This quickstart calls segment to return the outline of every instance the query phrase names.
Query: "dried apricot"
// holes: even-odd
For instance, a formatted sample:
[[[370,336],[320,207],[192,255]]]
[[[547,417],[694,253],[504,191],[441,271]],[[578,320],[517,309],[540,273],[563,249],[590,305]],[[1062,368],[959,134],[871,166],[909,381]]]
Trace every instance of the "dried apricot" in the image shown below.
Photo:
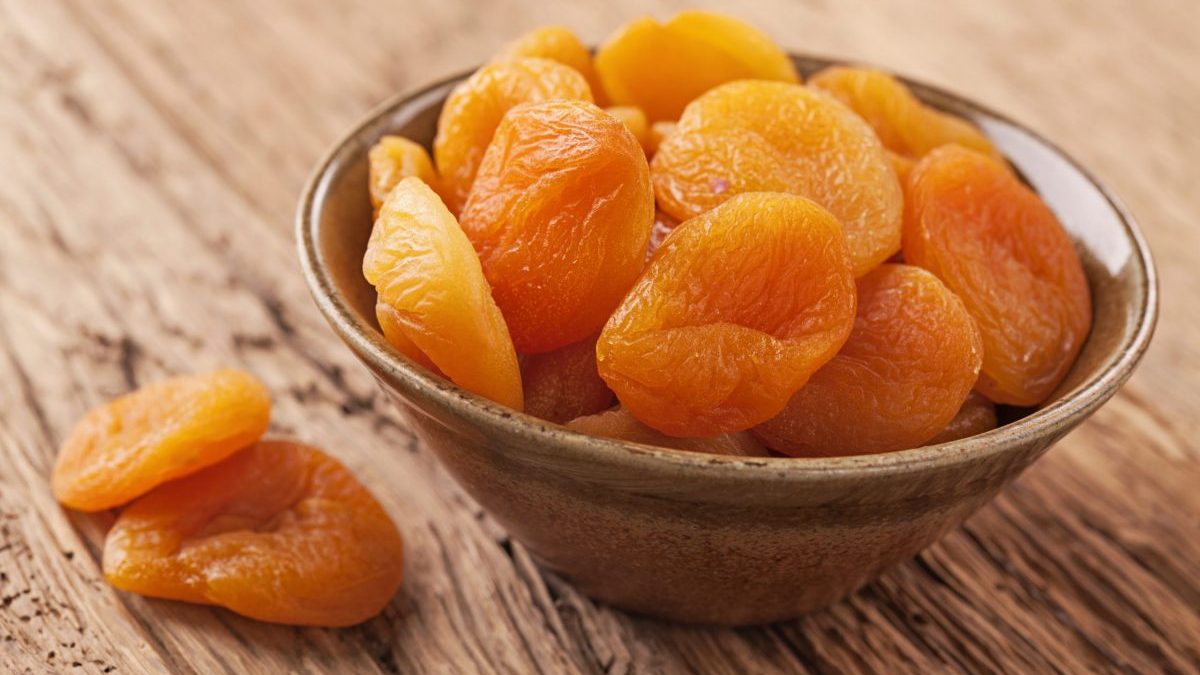
[[[485,156],[460,221],[475,248],[518,351],[525,354],[549,351],[582,340],[597,332],[642,270],[654,209],[645,155],[634,137],[619,121],[588,102],[558,100],[517,106],[504,117]]]
[[[853,331],[840,352],[809,379],[778,416],[752,429],[753,433],[770,448],[792,456],[834,456],[894,451],[920,445],[943,429],[956,414],[977,379],[982,356],[981,336],[962,302],[931,273],[913,266],[885,264],[858,280],[858,309]]]
[[[547,59],[520,57],[484,66],[455,88],[446,100],[439,117],[437,131],[434,141],[434,157],[444,185],[443,194],[452,213],[458,214],[466,200],[480,163],[497,127],[507,111],[520,103],[558,99],[592,100],[587,82],[579,72],[558,62]]]
[[[595,60],[595,67],[609,99],[616,105],[636,105],[643,110],[651,121],[676,119],[690,101],[717,85],[743,79],[799,81],[794,65],[786,54],[763,33],[739,20],[712,12],[689,10],[678,14],[662,24],[647,16],[625,25],[598,50]]]
[[[148,596],[221,606],[261,621],[312,626],[345,626],[359,623],[378,613],[396,592],[402,581],[402,540],[393,523],[378,502],[341,464],[317,449],[288,441],[258,443],[218,464],[154,490],[123,511],[106,538],[102,564],[105,577],[114,587]]]
[[[626,409],[644,423],[671,436],[702,437],[743,430],[775,416],[812,373],[836,354],[854,324],[855,289],[848,255],[838,221],[818,204],[802,197],[776,193],[750,193],[737,196],[702,215],[679,225],[652,257],[646,269],[602,331],[597,348],[599,371]]]
[[[586,434],[622,440],[648,445],[715,454],[752,457],[759,456],[769,456],[769,452],[748,432],[737,432],[702,438],[679,438],[665,435],[643,424],[627,411],[620,408],[577,418],[564,425],[569,429]]]
[[[659,207],[681,220],[699,215],[736,194],[760,191],[784,192],[808,197],[830,211],[842,223],[856,277],[866,273],[899,250],[903,201],[900,185],[882,146],[869,126],[857,115],[827,94],[798,85],[777,82],[747,81],[721,85],[689,104],[673,133],[658,147],[651,164],[652,181]]]
[[[597,74],[594,69],[592,55],[588,49],[570,29],[562,26],[543,26],[532,30],[505,45],[493,60],[495,62],[521,57],[531,57],[548,59],[565,65],[579,72],[587,82],[595,102],[600,105],[604,104],[605,96]]]
[[[615,117],[623,123],[634,136],[647,154],[651,153],[650,145],[651,141],[649,123],[645,115],[639,108],[632,106],[613,106],[605,109],[607,113]]]
[[[920,158],[933,149],[948,143],[956,143],[1002,160],[1001,155],[983,133],[964,119],[942,112],[923,103],[901,82],[889,74],[874,69],[840,66],[832,66],[815,74],[808,79],[808,85],[833,94],[866,120],[875,131],[885,147],[894,152],[910,158]]]
[[[984,345],[982,373],[977,388],[994,402],[1030,406],[1043,402],[1066,376],[1090,329],[1091,303],[1087,280],[1071,241],[1050,208],[1030,189],[1019,181],[1005,166],[983,154],[952,144],[932,151],[915,165],[908,179],[903,251],[906,261],[930,270],[961,298],[979,326]]]
[[[521,381],[515,352],[502,315],[492,296],[475,251],[452,214],[434,192],[418,178],[404,178],[392,189],[375,223],[363,262],[363,275],[376,289],[380,300],[396,311],[388,320],[447,377],[461,387],[518,410],[522,407]]]
[[[398,136],[383,136],[371,149],[368,154],[369,186],[370,198],[376,217],[389,192],[401,179],[411,176],[419,178],[437,192],[441,192],[441,180],[434,168],[430,156],[424,147],[406,138]]]
[[[594,414],[612,406],[615,396],[599,375],[596,364],[595,347],[598,335],[589,339],[549,352],[522,357],[521,368],[525,399],[525,412],[530,415],[561,424],[577,417]]]
[[[222,369],[206,373],[177,377],[149,384],[88,412],[62,444],[52,474],[52,489],[59,502],[80,511],[98,511],[123,504],[164,483],[218,462],[254,442],[268,429],[271,400],[265,387],[255,377],[238,370]]]
[[[972,391],[965,401],[956,415],[937,435],[925,442],[925,445],[934,445],[970,437],[995,428],[998,422],[995,405],[980,393]]]

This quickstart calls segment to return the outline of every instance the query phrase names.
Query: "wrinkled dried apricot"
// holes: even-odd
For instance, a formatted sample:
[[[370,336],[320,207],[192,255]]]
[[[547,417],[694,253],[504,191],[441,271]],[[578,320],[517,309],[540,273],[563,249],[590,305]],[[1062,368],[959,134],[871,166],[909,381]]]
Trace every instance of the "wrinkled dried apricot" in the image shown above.
[[[1090,329],[1091,303],[1087,281],[1072,242],[1049,207],[1003,165],[985,155],[952,144],[935,149],[918,162],[908,178],[903,253],[907,262],[929,269],[961,298],[979,327],[984,343],[983,367],[977,388],[994,402],[1030,406],[1043,402],[1066,376]]]
[[[268,429],[271,400],[265,387],[254,377],[238,370],[222,369],[206,373],[176,377],[147,385],[88,412],[62,444],[52,474],[52,488],[57,499],[66,506],[83,511],[97,511],[124,504],[159,485],[215,463],[256,441]]]
[[[402,578],[402,543],[399,533],[379,503],[341,464],[318,450],[294,442],[261,442],[199,472],[159,487],[122,511],[106,538],[103,555],[103,573],[112,586],[144,595],[221,606],[261,621],[316,626],[345,626],[359,623],[378,613],[399,588]]]
[[[676,119],[690,101],[717,85],[743,79],[798,81],[796,70],[788,56],[763,33],[739,20],[712,12],[690,10],[679,13],[662,24],[647,16],[629,23],[607,40],[596,54],[595,67],[611,102],[618,105],[636,105],[643,110],[651,121]]]
[[[792,456],[833,456],[885,452],[919,446],[940,431],[953,419],[977,379],[982,356],[981,338],[962,301],[929,272],[913,266],[885,264],[858,280],[858,308],[853,330],[841,351],[810,378],[779,415],[751,430],[767,447]]]
[[[654,209],[647,164],[642,148],[624,125],[589,102],[558,100],[517,106],[504,117],[486,154],[461,218],[462,227],[473,244],[518,351],[525,354],[549,351],[581,340],[597,332],[642,269]]]
[[[665,435],[643,424],[627,411],[620,408],[577,418],[564,425],[569,429],[590,435],[618,439],[648,445],[715,454],[752,457],[759,456],[769,456],[769,452],[748,432],[736,432],[701,438],[680,438]]]
[[[475,393],[520,411],[522,404],[521,380],[515,352],[502,315],[493,299],[474,249],[451,213],[433,191],[418,178],[404,178],[392,189],[375,223],[363,262],[363,276],[376,288],[380,301],[395,309],[394,326],[453,382]]]
[[[441,180],[433,166],[431,158],[424,147],[406,138],[398,136],[383,136],[371,149],[368,154],[369,186],[370,198],[376,217],[389,192],[401,179],[412,176],[419,178],[427,184],[436,192],[441,193]]]
[[[745,81],[723,85],[703,95],[687,107],[674,132],[660,145],[651,163],[652,182],[659,207],[680,220],[693,217],[740,193],[760,191],[784,192],[808,197],[830,211],[842,223],[856,277],[866,273],[899,250],[903,199],[900,186],[883,148],[870,127],[857,115],[827,94],[790,83]]]
[[[594,414],[612,407],[615,396],[598,374],[595,352],[597,335],[589,339],[546,353],[524,356],[520,362],[524,389],[525,413],[559,424],[581,416]]]
[[[585,78],[572,68],[548,59],[520,57],[484,66],[455,88],[446,100],[439,117],[437,132],[434,141],[434,154],[444,187],[443,194],[452,213],[459,214],[466,200],[480,163],[498,125],[508,110],[521,103],[557,99],[593,100]]]
[[[680,224],[652,257],[647,268],[602,331],[597,350],[599,371],[626,409],[644,423],[671,436],[702,437],[747,429],[776,415],[813,372],[835,355],[854,324],[855,289],[848,255],[837,219],[814,202],[798,196],[773,193],[750,193],[737,196],[698,217]]]
[[[832,66],[815,74],[808,79],[809,85],[831,93],[851,108],[870,124],[886,148],[905,157],[920,158],[936,147],[949,143],[956,143],[1002,160],[1001,155],[983,133],[964,119],[945,113],[924,104],[900,81],[887,73],[867,68]]]
[[[639,108],[632,106],[613,106],[605,109],[606,112],[621,121],[634,136],[647,154],[651,153],[650,145],[651,141],[649,123],[645,115]]]
[[[995,428],[998,422],[995,405],[980,393],[972,391],[962,405],[955,417],[936,435],[923,444],[928,445],[934,445],[967,438]]]
[[[493,60],[494,62],[521,57],[531,57],[548,59],[565,65],[579,72],[588,84],[594,100],[598,105],[604,105],[605,97],[599,78],[594,69],[592,54],[571,29],[561,26],[544,26],[533,29],[505,45]]]

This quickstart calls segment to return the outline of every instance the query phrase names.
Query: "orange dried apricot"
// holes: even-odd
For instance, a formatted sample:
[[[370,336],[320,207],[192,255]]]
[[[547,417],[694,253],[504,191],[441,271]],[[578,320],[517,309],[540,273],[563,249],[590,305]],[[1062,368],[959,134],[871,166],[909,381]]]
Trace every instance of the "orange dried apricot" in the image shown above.
[[[595,67],[611,102],[618,105],[635,105],[642,109],[651,121],[676,119],[690,101],[717,85],[743,79],[798,81],[796,70],[788,56],[762,32],[737,19],[712,12],[690,10],[679,13],[663,24],[647,16],[629,23],[607,40],[596,54]]]
[[[518,410],[522,407],[521,381],[514,347],[472,245],[439,197],[419,178],[405,178],[392,189],[375,223],[363,262],[363,275],[376,289],[380,300],[396,311],[386,320],[403,335],[453,382],[475,393]]]
[[[839,223],[829,212],[804,197],[775,193],[750,193],[737,196],[702,215],[679,225],[652,257],[646,269],[602,331],[597,350],[599,371],[626,409],[644,423],[671,436],[702,437],[743,430],[775,416],[812,373],[836,354],[854,324],[855,292],[849,259]]]
[[[907,183],[903,250],[906,261],[930,270],[961,298],[980,329],[984,345],[983,367],[977,389],[995,402],[1032,407],[1044,401],[1065,377],[1090,330],[1092,309],[1087,281],[1072,242],[1049,207],[1000,163],[983,154],[952,144],[933,150],[915,165]]]
[[[934,445],[967,438],[995,428],[998,422],[995,405],[980,393],[972,391],[962,405],[955,417],[936,435],[923,444],[928,445]]]
[[[858,280],[858,312],[851,335],[837,355],[814,374],[792,398],[780,414],[751,431],[770,448],[792,456],[833,456],[885,452],[918,446],[934,436],[953,419],[977,379],[982,356],[981,338],[962,301],[929,272],[909,265],[885,264]]]
[[[752,457],[769,456],[769,452],[748,432],[736,432],[701,438],[680,438],[665,435],[645,425],[626,410],[620,408],[577,418],[564,425],[569,429],[586,434],[628,441],[648,445],[715,454]]]
[[[604,105],[605,97],[599,78],[594,69],[592,55],[588,49],[570,29],[562,26],[544,26],[533,29],[505,45],[492,62],[507,60],[520,57],[532,57],[548,59],[565,65],[579,72],[587,82],[595,102],[600,105]]]
[[[221,369],[206,373],[176,377],[144,386],[88,412],[62,444],[52,474],[52,489],[58,501],[71,508],[83,511],[98,511],[124,504],[161,484],[220,461],[257,440],[268,428],[271,402],[266,388],[254,377],[239,370]]]
[[[580,416],[589,415],[605,410],[613,405],[614,395],[598,374],[595,351],[598,336],[546,353],[524,356],[521,363],[524,392],[525,412],[530,415],[561,424]]]
[[[760,191],[783,192],[807,197],[828,209],[842,224],[856,276],[862,276],[899,250],[903,199],[899,182],[877,137],[863,120],[831,96],[800,85],[760,81],[744,81],[723,85],[706,93],[687,107],[675,131],[660,145],[651,163],[652,182],[659,207],[680,220],[699,215],[737,194]]]
[[[398,589],[402,580],[402,540],[381,504],[340,463],[315,448],[283,441],[257,443],[216,465],[153,490],[123,511],[106,537],[102,564],[105,577],[114,587],[148,596],[221,606],[260,621],[312,626],[349,626],[377,615]]]
[[[634,137],[618,120],[589,102],[558,100],[516,106],[504,117],[486,154],[461,218],[462,227],[473,244],[518,351],[525,354],[549,351],[581,340],[596,333],[632,284],[643,265],[654,209],[645,155]]]
[[[649,123],[645,115],[639,108],[632,106],[612,106],[605,109],[606,112],[621,121],[634,136],[647,154],[653,152],[650,148],[651,141]]]
[[[441,192],[441,180],[433,166],[431,158],[424,147],[404,137],[389,135],[381,138],[371,149],[368,154],[369,186],[370,198],[376,217],[389,192],[401,179],[412,176],[419,178],[437,192]]]
[[[1002,160],[1001,155],[983,133],[964,119],[942,112],[923,103],[900,81],[887,73],[867,68],[833,66],[816,73],[808,79],[808,85],[829,92],[850,107],[870,124],[886,148],[905,157],[920,158],[936,147],[949,143],[956,143]]]
[[[558,62],[547,59],[520,57],[484,66],[455,88],[447,98],[440,114],[434,144],[434,157],[444,185],[443,194],[452,213],[459,214],[466,200],[480,163],[498,125],[508,110],[521,103],[557,99],[593,100],[587,82],[579,72]]]

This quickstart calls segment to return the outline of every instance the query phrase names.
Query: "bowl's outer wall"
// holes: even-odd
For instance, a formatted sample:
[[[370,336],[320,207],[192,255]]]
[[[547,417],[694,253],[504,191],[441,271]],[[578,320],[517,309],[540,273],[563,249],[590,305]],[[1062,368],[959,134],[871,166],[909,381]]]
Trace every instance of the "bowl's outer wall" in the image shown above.
[[[1095,317],[1093,330],[1075,367],[1054,398],[1075,408],[1040,425],[1017,424],[933,451],[921,450],[833,461],[709,458],[583,437],[519,414],[484,410],[488,404],[415,366],[388,348],[374,329],[374,292],[359,272],[372,221],[366,189],[366,152],[381,134],[397,133],[429,145],[439,109],[454,80],[384,106],[328,158],[302,201],[299,222],[302,254],[317,302],[348,345],[367,363],[408,421],[459,483],[543,564],[569,578],[591,596],[636,611],[684,621],[733,624],[757,623],[789,617],[830,603],[861,586],[889,566],[912,556],[963,520],[1114,392],[1146,345],[1154,321],[1154,281],[1143,246],[1121,209],[1082,171],[1048,143],[1000,117],[934,89],[914,84],[917,94],[937,106],[973,119],[989,134],[1058,215],[1078,246],[1092,287]],[[1126,358],[1125,371],[1097,385],[1097,374],[1112,367],[1124,350],[1139,350]],[[808,73],[827,62],[798,57],[801,70]]]

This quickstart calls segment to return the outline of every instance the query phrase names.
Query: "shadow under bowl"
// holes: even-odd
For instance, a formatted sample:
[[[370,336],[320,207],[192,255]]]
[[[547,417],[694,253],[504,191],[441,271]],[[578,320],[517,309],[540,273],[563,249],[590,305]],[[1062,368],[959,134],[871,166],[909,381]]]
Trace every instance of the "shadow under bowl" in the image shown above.
[[[1089,280],[1094,306],[1094,327],[1068,378],[1044,406],[995,430],[960,441],[892,453],[834,458],[740,458],[699,454],[582,435],[484,400],[419,367],[387,345],[374,320],[375,291],[363,278],[360,265],[373,222],[367,190],[367,150],[384,134],[399,134],[429,146],[443,100],[464,74],[387,102],[342,138],[319,164],[301,198],[296,222],[300,259],[315,302],[340,337],[376,377],[406,419],[455,479],[546,567],[572,581],[587,595],[621,608],[680,621],[738,625],[786,619],[831,604],[927,546],[980,507],[1052,445],[1109,399],[1129,376],[1149,344],[1157,314],[1157,286],[1151,256],[1132,218],[1110,193],[1059,149],[1021,125],[958,96],[909,80],[920,99],[978,124],[1056,213],[1077,246]],[[803,75],[832,64],[821,57],[793,56]]]

